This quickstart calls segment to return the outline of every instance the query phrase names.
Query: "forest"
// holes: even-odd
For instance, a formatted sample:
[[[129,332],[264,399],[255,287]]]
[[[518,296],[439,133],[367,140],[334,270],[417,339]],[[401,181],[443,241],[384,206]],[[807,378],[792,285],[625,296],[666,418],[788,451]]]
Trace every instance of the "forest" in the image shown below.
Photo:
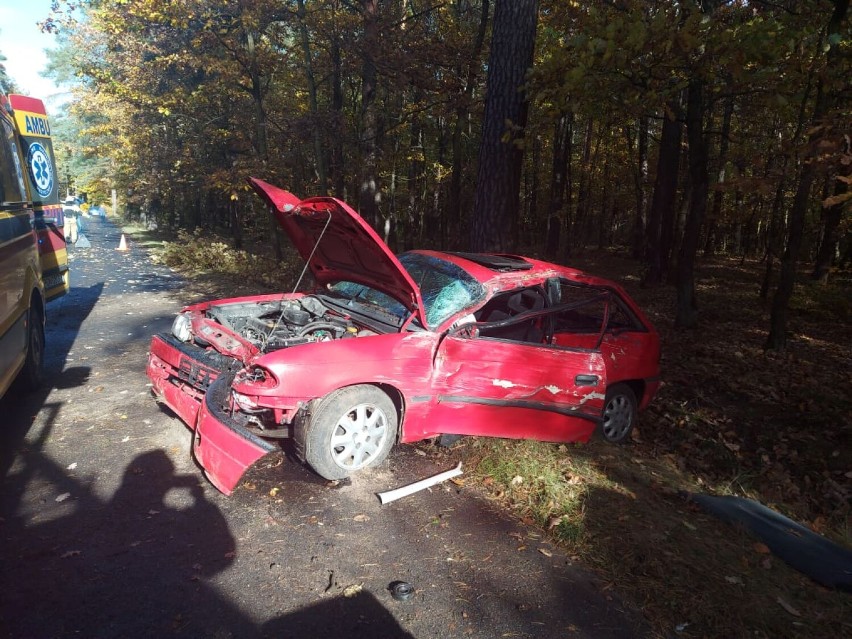
[[[647,312],[661,333],[663,388],[641,420],[632,445],[618,450],[503,441],[462,443],[456,451],[480,487],[561,542],[642,607],[658,636],[840,636],[849,622],[849,596],[821,589],[768,557],[769,550],[698,518],[683,492],[744,495],[759,500],[848,547],[850,538],[852,371],[852,295],[852,47],[848,0],[56,0],[40,26],[57,37],[48,75],[74,90],[62,113],[53,114],[61,174],[92,203],[108,205],[115,190],[120,224],[152,232],[158,258],[195,275],[209,297],[258,291],[245,269],[292,274],[292,251],[246,180],[253,175],[303,196],[333,195],[352,205],[396,251],[420,248],[520,253],[582,268],[621,281]],[[280,291],[280,282],[262,275],[262,287]],[[686,610],[695,627],[682,629]]]
[[[674,324],[689,327],[698,321],[693,272],[696,257],[718,254],[762,260],[761,298],[773,301],[766,347],[782,350],[786,343],[786,315],[798,266],[820,281],[852,257],[848,226],[852,156],[850,149],[850,50],[848,1],[599,0],[588,2],[533,0],[356,0],[83,0],[57,0],[41,28],[56,33],[61,46],[53,55],[49,74],[76,87],[63,127],[67,144],[64,154],[78,189],[103,202],[115,188],[125,215],[155,222],[160,228],[220,231],[238,248],[252,235],[265,234],[271,251],[281,260],[283,243],[257,200],[247,193],[246,178],[254,174],[304,196],[330,194],[350,202],[397,251],[418,247],[523,252],[566,263],[588,248],[622,247],[639,261],[644,285],[674,284],[677,290]]]

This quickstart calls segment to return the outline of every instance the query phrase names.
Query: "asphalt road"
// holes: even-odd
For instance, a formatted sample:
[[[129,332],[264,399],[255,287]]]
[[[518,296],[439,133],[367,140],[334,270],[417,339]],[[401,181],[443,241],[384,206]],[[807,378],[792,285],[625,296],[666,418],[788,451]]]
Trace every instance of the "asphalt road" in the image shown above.
[[[262,460],[229,499],[210,486],[190,456],[191,434],[176,417],[153,401],[144,371],[150,334],[169,328],[174,314],[191,293],[189,285],[164,268],[153,265],[131,239],[129,252],[118,252],[120,232],[110,224],[91,221],[86,233],[92,248],[70,247],[73,292],[48,306],[47,363],[49,382],[43,391],[26,397],[8,394],[0,403],[0,637],[28,638],[73,637],[350,638],[638,637],[647,634],[639,613],[624,608],[611,589],[604,592],[589,572],[546,541],[540,531],[523,526],[470,488],[449,483],[381,507],[375,494],[452,468],[452,455],[424,445],[398,447],[384,466],[357,476],[349,483],[334,488],[283,454]],[[398,580],[410,582],[416,591],[408,602],[394,601],[387,586]]]

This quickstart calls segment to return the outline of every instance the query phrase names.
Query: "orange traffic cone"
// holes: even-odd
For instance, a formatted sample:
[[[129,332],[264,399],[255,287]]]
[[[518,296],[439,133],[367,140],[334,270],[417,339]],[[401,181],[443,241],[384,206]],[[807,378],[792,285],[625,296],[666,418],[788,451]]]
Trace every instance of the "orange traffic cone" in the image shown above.
[[[121,237],[119,246],[116,250],[123,251],[128,251],[129,249],[127,245],[126,239],[124,234],[122,234]]]

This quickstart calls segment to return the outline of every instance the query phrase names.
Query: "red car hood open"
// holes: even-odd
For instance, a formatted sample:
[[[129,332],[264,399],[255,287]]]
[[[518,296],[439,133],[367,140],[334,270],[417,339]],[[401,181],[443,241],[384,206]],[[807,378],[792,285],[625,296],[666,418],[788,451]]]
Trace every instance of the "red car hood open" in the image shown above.
[[[329,197],[316,197],[303,200],[289,192],[256,178],[249,178],[250,185],[272,208],[278,221],[310,269],[317,283],[323,285],[343,280],[364,284],[388,294],[414,313],[422,325],[426,326],[419,289],[403,266],[377,234],[358,214],[342,201]]]

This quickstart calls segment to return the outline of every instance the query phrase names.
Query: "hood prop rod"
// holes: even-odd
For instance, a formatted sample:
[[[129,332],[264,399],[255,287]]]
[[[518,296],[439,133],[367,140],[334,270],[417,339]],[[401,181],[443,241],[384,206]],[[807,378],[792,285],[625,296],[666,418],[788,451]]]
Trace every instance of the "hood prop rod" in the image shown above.
[[[297,292],[311,261],[319,246],[329,226],[332,219],[332,215],[331,211],[328,211],[328,217],[322,230],[303,268],[291,294],[293,294]],[[279,326],[283,318],[284,310],[282,309],[275,323],[267,335],[266,342],[268,342]],[[280,303],[279,301],[279,306],[283,301],[283,297]],[[265,351],[266,344],[264,344],[264,349]]]

